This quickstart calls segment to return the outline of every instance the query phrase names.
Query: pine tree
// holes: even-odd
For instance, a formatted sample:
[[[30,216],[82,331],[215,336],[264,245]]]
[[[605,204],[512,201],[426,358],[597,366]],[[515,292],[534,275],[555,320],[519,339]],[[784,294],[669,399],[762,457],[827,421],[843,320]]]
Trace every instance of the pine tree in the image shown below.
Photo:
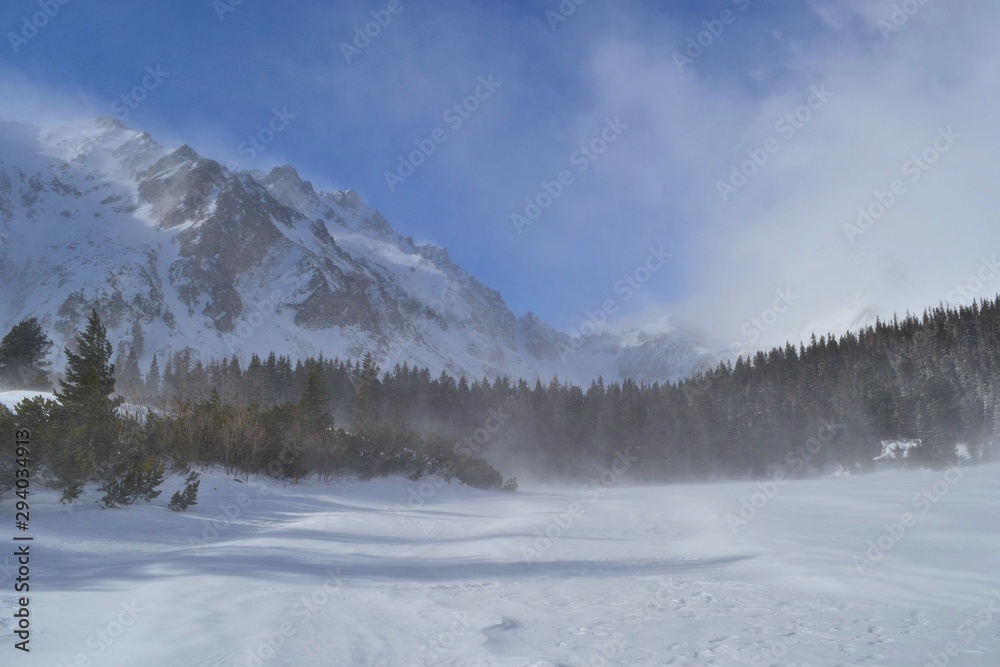
[[[75,337],[77,352],[65,348],[67,367],[65,379],[60,381],[60,388],[56,393],[57,398],[64,408],[79,418],[81,422],[86,421],[95,424],[105,424],[115,419],[115,411],[121,402],[121,398],[112,398],[115,388],[114,364],[110,363],[113,351],[111,343],[107,340],[106,331],[94,309],[89,318],[86,330]]]
[[[381,370],[370,353],[365,353],[355,384],[355,400],[353,426],[355,434],[365,441],[373,441],[381,435],[383,430],[383,422],[381,404],[382,387],[379,377]]]
[[[197,504],[197,495],[200,484],[200,474],[196,471],[192,471],[186,476],[184,491],[178,491],[174,493],[167,507],[174,511],[185,511],[189,507]]]
[[[334,421],[328,407],[328,388],[320,370],[316,365],[311,365],[306,378],[306,385],[300,400],[299,407],[302,418],[307,428],[318,431],[332,429]]]
[[[110,363],[113,350],[97,312],[93,310],[85,330],[76,336],[76,352],[66,348],[67,363],[66,376],[55,395],[60,405],[59,419],[61,423],[62,447],[54,464],[56,474],[63,488],[63,500],[73,500],[80,494],[83,485],[93,473],[95,463],[110,460],[120,435],[120,421],[116,411],[123,399],[113,396],[115,389],[114,365]]]
[[[156,354],[154,354],[145,379],[145,391],[147,396],[156,398],[160,395],[161,387],[161,376]]]
[[[133,348],[129,352],[124,361],[119,372],[117,380],[117,385],[119,388],[119,393],[128,398],[134,400],[140,397],[144,392],[144,388],[136,350]]]
[[[23,389],[50,389],[51,385],[47,378],[49,363],[44,359],[53,344],[44,333],[36,318],[32,317],[24,320],[13,327],[0,343],[0,385]]]
[[[131,349],[135,352],[137,358],[142,357],[144,350],[144,345],[145,341],[143,331],[138,319],[134,321],[131,333],[132,339]]]

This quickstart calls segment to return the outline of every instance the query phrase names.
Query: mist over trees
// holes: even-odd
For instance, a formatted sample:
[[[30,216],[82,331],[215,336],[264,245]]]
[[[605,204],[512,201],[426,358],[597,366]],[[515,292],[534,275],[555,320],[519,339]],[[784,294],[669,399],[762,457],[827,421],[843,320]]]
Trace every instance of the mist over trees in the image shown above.
[[[1000,430],[1000,300],[955,309],[939,307],[836,337],[821,336],[798,346],[788,345],[720,366],[679,383],[592,382],[586,389],[556,380],[528,383],[523,380],[454,377],[403,364],[383,373],[369,354],[361,363],[321,358],[294,362],[285,356],[252,357],[245,365],[236,357],[201,364],[185,352],[167,359],[160,393],[142,399],[167,407],[176,396],[198,403],[215,391],[226,405],[256,405],[266,411],[313,394],[310,404],[324,403],[335,423],[346,428],[351,439],[339,441],[355,469],[372,471],[393,457],[405,457],[406,443],[432,437],[458,456],[484,458],[509,473],[582,480],[607,468],[619,453],[629,453],[642,462],[630,471],[631,477],[650,482],[731,477],[762,477],[779,466],[792,475],[815,474],[839,468],[850,471],[870,470],[883,440],[921,439],[911,462],[920,465],[944,465],[956,459],[956,444],[965,444],[973,462],[991,458]]]
[[[28,318],[14,326],[0,342],[0,387],[14,387],[37,390],[47,389],[51,386],[47,377],[50,365],[45,359],[53,344],[44,333],[36,318]]]
[[[778,471],[799,477],[841,470],[859,472],[871,470],[883,440],[921,440],[907,463],[941,467],[957,461],[959,444],[968,463],[980,463],[1000,457],[1000,452],[1000,298],[958,308],[939,307],[839,336],[822,336],[800,346],[787,345],[740,359],[678,383],[592,382],[586,389],[565,382],[455,377],[401,364],[383,371],[370,353],[359,361],[319,358],[295,360],[275,354],[201,361],[189,349],[152,362],[144,374],[136,370],[138,353],[118,351],[124,365],[111,365],[112,350],[95,311],[67,357],[67,370],[55,401],[38,398],[18,404],[15,414],[0,409],[0,422],[31,428],[45,476],[71,501],[87,481],[100,483],[107,507],[151,498],[167,469],[187,474],[195,467],[217,465],[243,480],[257,473],[284,479],[360,477],[400,474],[414,479],[433,474],[488,489],[517,488],[498,472],[571,481],[589,480],[620,460],[635,461],[627,477],[642,482],[764,477]],[[172,505],[183,508],[196,502],[197,486],[194,477]]]

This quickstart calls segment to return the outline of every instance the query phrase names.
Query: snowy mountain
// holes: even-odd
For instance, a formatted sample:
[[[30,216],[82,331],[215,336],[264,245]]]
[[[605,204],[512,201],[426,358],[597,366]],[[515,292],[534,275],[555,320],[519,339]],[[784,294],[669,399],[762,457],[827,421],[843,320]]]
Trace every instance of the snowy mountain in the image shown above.
[[[276,352],[296,357],[319,355],[356,358],[371,350],[385,369],[400,361],[472,377],[503,375],[546,380],[553,375],[584,384],[595,378],[677,379],[716,363],[720,356],[677,326],[657,334],[603,332],[575,339],[529,314],[517,319],[500,296],[453,262],[444,248],[418,244],[394,231],[387,220],[352,191],[320,192],[288,165],[263,172],[231,170],[184,145],[172,150],[112,119],[103,118],[48,128],[0,122],[0,325],[5,331],[26,317],[36,316],[56,341],[52,359],[59,366],[62,348],[81,327],[95,304],[119,352],[134,346],[142,362],[187,348],[204,357]]]

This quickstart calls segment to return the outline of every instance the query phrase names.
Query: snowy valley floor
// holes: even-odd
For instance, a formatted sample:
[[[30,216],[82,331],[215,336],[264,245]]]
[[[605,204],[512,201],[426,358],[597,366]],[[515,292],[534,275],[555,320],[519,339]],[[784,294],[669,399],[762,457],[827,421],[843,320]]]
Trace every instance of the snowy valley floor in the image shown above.
[[[921,471],[791,482],[763,490],[755,482],[639,488],[529,489],[505,495],[402,479],[287,486],[268,480],[239,484],[217,473],[203,476],[199,505],[183,515],[164,509],[178,479],[152,505],[101,511],[92,492],[71,509],[60,507],[54,494],[38,490],[32,494],[31,654],[13,649],[13,506],[10,494],[0,505],[4,557],[0,555],[0,665],[143,667],[278,665],[294,667],[353,665],[937,665],[994,666],[1000,653],[1000,465],[949,473]],[[746,523],[735,525],[742,505]]]

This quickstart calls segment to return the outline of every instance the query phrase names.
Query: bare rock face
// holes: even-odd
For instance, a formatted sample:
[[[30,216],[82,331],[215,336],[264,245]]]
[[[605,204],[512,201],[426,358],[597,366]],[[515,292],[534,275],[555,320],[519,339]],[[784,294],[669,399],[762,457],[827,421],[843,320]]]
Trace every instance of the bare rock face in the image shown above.
[[[152,209],[151,215],[162,229],[169,229],[200,217],[206,210],[213,192],[224,183],[223,170],[217,162],[200,158],[189,146],[185,145],[163,157],[138,175],[138,193],[141,201],[150,205]]]
[[[11,200],[11,195],[13,191],[12,185],[9,178],[4,171],[0,171],[0,221],[8,223],[13,219],[13,204]],[[0,161],[0,169],[3,169],[3,163]]]
[[[244,313],[245,306],[237,286],[243,277],[265,270],[264,262],[270,255],[292,252],[293,244],[276,228],[275,222],[288,225],[293,213],[279,205],[255,182],[248,178],[235,177],[225,182],[214,201],[214,211],[198,224],[181,231],[176,238],[180,250],[179,257],[171,266],[169,275],[172,283],[176,285],[181,299],[188,307],[190,315],[199,311],[210,319],[219,332],[230,332],[235,328],[235,319]],[[208,200],[197,207],[203,211]],[[179,216],[180,206],[172,213]]]

